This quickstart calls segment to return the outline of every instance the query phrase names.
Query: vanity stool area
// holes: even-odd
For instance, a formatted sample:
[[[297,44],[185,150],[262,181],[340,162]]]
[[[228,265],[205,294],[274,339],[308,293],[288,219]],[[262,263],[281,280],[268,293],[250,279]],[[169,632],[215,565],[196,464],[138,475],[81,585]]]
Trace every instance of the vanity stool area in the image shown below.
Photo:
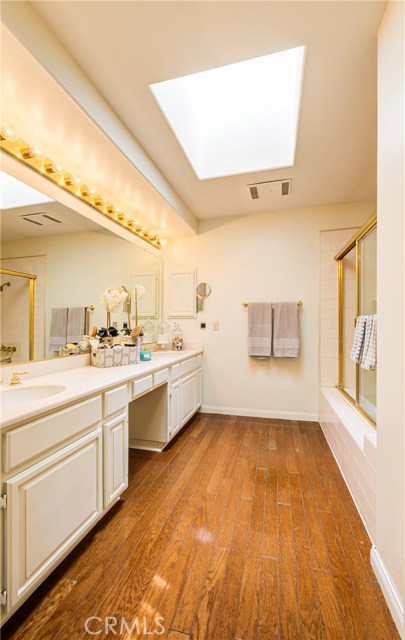
[[[155,353],[151,361],[128,366],[105,369],[84,366],[29,378],[16,388],[4,386],[2,391],[1,442],[2,485],[1,490],[1,591],[2,623],[6,621],[36,588],[116,502],[128,484],[128,448],[161,451],[201,406],[202,350],[186,350],[179,352]],[[24,401],[18,401],[18,393]]]

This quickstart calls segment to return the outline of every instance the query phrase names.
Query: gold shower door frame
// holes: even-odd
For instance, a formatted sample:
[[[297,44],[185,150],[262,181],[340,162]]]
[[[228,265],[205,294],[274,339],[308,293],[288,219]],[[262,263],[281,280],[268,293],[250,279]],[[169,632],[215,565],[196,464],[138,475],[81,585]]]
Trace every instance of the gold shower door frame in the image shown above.
[[[355,276],[356,284],[356,320],[360,313],[360,305],[361,251],[361,240],[377,226],[377,213],[375,212],[362,226],[335,256],[334,258],[338,263],[338,366],[338,381],[337,388],[345,397],[375,429],[377,424],[359,404],[359,379],[360,375],[359,364],[356,364],[356,388],[355,399],[345,390],[343,378],[343,259],[354,247],[356,255],[356,272]]]
[[[34,323],[35,301],[35,282],[38,275],[25,273],[7,269],[0,268],[0,274],[8,275],[13,276],[29,279],[29,361],[34,360]]]

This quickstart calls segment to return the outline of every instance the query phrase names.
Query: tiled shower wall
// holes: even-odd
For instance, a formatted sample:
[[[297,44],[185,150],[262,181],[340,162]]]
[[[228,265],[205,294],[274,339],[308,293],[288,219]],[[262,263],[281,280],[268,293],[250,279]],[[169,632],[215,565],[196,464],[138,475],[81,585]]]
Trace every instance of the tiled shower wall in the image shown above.
[[[320,423],[325,436],[336,459],[362,518],[372,540],[375,540],[376,466],[376,435],[373,429],[343,397],[335,388],[338,381],[338,269],[334,256],[354,234],[356,228],[320,232],[320,385],[327,388],[320,392]]]

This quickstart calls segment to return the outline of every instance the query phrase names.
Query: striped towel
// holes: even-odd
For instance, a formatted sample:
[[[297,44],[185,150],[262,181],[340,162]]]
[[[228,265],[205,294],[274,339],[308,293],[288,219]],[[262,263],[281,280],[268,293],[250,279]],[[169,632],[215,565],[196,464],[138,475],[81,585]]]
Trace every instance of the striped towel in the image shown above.
[[[274,304],[274,325],[273,348],[273,353],[274,357],[290,357],[297,358],[299,354],[299,335],[298,308],[296,302],[282,302]]]
[[[370,315],[366,317],[366,322],[364,340],[364,345],[360,364],[361,368],[368,370],[375,370],[377,358],[377,315]]]
[[[355,330],[352,348],[350,356],[351,360],[359,364],[361,363],[363,354],[365,332],[366,328],[367,316],[358,316]]]
[[[249,303],[248,312],[248,356],[261,358],[271,356],[272,332],[272,303]]]

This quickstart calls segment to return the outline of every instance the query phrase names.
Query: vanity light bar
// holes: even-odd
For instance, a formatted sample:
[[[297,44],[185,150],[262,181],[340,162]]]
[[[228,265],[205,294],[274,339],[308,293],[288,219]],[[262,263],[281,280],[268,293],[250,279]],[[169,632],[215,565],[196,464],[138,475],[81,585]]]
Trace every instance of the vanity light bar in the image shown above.
[[[96,210],[156,248],[160,249],[163,243],[157,235],[147,230],[139,221],[123,211],[118,207],[106,200],[96,191],[95,187],[84,184],[79,176],[71,174],[63,169],[62,165],[53,161],[44,155],[38,147],[19,138],[11,126],[0,126],[0,149],[22,162]]]

